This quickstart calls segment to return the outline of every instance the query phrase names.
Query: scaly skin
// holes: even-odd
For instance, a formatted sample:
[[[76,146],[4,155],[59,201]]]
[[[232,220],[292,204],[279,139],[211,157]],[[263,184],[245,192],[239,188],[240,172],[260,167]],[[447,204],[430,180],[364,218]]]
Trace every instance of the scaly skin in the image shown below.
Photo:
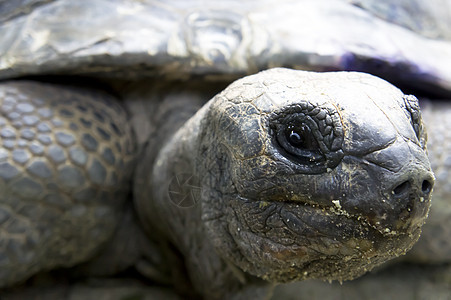
[[[126,203],[134,148],[133,137],[125,112],[117,104],[115,99],[104,93],[33,82],[19,81],[0,83],[0,135],[2,144],[0,150],[0,222],[1,228],[0,251],[0,287],[8,286],[26,279],[36,273],[60,267],[71,267],[94,256],[112,236],[122,217],[121,211]]]
[[[191,118],[187,120],[200,104],[196,97],[163,101],[153,113],[160,116],[138,166],[134,180],[136,211],[148,236],[151,252],[143,248],[153,266],[136,266],[147,277],[172,283],[181,294],[212,299],[233,298],[263,298],[268,295],[273,283],[314,278],[343,280],[355,278],[375,266],[408,250],[417,239],[428,209],[433,178],[425,152],[425,136],[415,98],[403,95],[400,91],[384,81],[368,75],[355,73],[328,73],[320,74],[282,69],[275,69],[237,81],[205,105]],[[118,191],[126,188],[132,140],[125,114],[121,109],[111,109],[113,98],[99,93],[82,93],[76,90],[33,83],[9,83],[4,83],[1,108],[4,112],[4,146],[9,152],[3,156],[1,203],[12,208],[4,224],[7,232],[3,241],[7,260],[3,262],[4,286],[19,282],[38,272],[88,261],[110,241],[107,247],[120,246],[131,237],[133,245],[140,245],[126,229],[136,225],[120,213],[127,198]],[[168,188],[174,177],[183,174],[193,175],[191,183],[202,191],[192,207],[179,207],[169,198]],[[36,130],[53,137],[42,155],[27,157],[22,150],[34,143],[25,143],[13,133],[28,126],[36,126]],[[25,243],[18,245],[34,262],[10,258],[17,254],[14,224],[22,220],[23,207],[32,207],[24,229]],[[107,162],[104,150],[109,147],[123,151],[105,177],[96,161]],[[63,213],[48,219],[53,207],[46,203],[48,193],[70,198],[71,204],[57,202]],[[29,169],[36,159],[52,170],[50,178],[37,179]],[[34,115],[44,118],[58,117],[62,122],[53,121],[48,133],[43,120],[27,125],[22,115]],[[71,154],[73,145],[83,147],[89,159],[82,168]],[[78,190],[91,187],[103,196],[80,199]],[[291,131],[299,133],[306,142],[294,145],[286,134]],[[84,172],[89,182],[77,182],[77,171]],[[111,121],[124,130],[113,137]],[[58,139],[60,128],[68,130],[65,141]],[[32,186],[43,189],[42,193],[26,194]],[[13,179],[7,178],[12,168],[21,169]],[[96,218],[93,213],[104,210],[109,209],[103,218]],[[116,234],[117,240],[111,240],[115,227],[125,225]],[[66,159],[58,163],[56,154],[63,152]],[[51,108],[53,116],[40,109],[40,105]],[[101,268],[102,262],[97,261],[87,267]],[[39,243],[31,244],[25,242],[37,236]],[[118,176],[117,186],[112,184],[113,172]],[[37,141],[44,143],[46,139],[36,134]],[[71,112],[60,109],[66,105],[72,107]],[[84,213],[73,216],[73,210]],[[41,168],[37,175],[46,174]]]
[[[137,211],[149,234],[156,237],[174,251],[167,256],[178,256],[186,263],[172,269],[175,287],[184,277],[186,287],[192,285],[195,293],[210,299],[264,296],[271,287],[264,282],[283,282],[312,278],[346,280],[359,276],[382,262],[405,253],[418,238],[428,210],[433,177],[425,151],[426,138],[415,97],[406,96],[385,81],[368,75],[355,73],[331,73],[319,74],[281,69],[275,69],[237,81],[209,102],[180,128],[167,124],[155,133],[137,170],[135,181]],[[173,203],[168,193],[168,185],[175,176],[187,173],[196,178],[201,191],[197,204],[190,208],[181,208]],[[290,125],[301,126],[295,122],[308,125],[311,129],[303,137],[314,141],[296,150],[289,146],[285,132]]]

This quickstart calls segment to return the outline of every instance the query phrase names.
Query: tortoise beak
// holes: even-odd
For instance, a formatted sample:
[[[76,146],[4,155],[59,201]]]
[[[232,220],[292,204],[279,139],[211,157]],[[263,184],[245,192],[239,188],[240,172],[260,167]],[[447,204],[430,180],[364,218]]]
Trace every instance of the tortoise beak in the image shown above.
[[[371,225],[382,232],[395,234],[399,231],[404,232],[409,232],[409,228],[422,226],[426,217],[430,206],[430,200],[434,179],[428,159],[424,150],[419,145],[408,140],[398,139],[387,147],[364,156],[360,163],[370,179],[365,182],[359,182],[359,178],[352,179],[351,187],[356,195],[365,194],[370,184],[373,191],[372,197],[361,198],[356,202],[344,203],[345,209],[350,210],[352,214],[356,214],[366,218]]]

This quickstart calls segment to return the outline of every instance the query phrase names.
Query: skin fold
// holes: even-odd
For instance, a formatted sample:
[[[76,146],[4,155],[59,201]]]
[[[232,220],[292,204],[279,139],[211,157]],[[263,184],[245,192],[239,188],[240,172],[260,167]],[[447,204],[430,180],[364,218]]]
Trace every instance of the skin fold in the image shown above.
[[[203,82],[179,89],[176,84],[170,93],[145,83],[112,84],[113,93],[126,100],[126,111],[117,104],[114,96],[98,91],[32,81],[6,82],[0,86],[2,115],[0,133],[3,139],[0,170],[2,226],[5,233],[0,245],[1,285],[5,287],[19,284],[32,276],[36,278],[53,270],[70,282],[89,277],[110,276],[133,270],[144,280],[173,287],[183,297],[214,299],[244,299],[269,297],[274,284],[314,278],[326,280],[348,280],[358,277],[381,263],[405,253],[417,240],[428,212],[434,179],[426,153],[426,136],[416,97],[406,95],[386,81],[367,74],[350,72],[318,73],[280,69],[272,69],[236,81],[204,104],[202,99],[206,99],[224,87],[213,86],[203,89]],[[190,204],[177,200],[189,194]],[[39,145],[43,150],[37,153],[33,145]]]
[[[147,230],[167,237],[167,242],[176,247],[184,259],[187,273],[196,290],[208,297],[237,296],[250,289],[260,292],[263,281],[282,282],[312,278],[345,280],[355,278],[390,258],[403,254],[418,238],[428,210],[433,177],[425,152],[424,135],[416,101],[385,82],[372,76],[353,73],[316,74],[282,69],[275,69],[237,81],[205,105],[177,131],[170,127],[157,133],[154,139],[165,141],[158,152],[153,146],[147,150],[145,161],[138,168],[137,177],[148,183],[136,199],[137,210]],[[201,191],[199,202],[191,209],[184,210],[171,203],[164,183],[178,174],[187,172],[194,176]],[[286,136],[278,137],[278,126],[290,126],[291,122],[307,123],[318,146],[304,155],[288,154],[282,141]],[[176,134],[168,138],[168,131]]]

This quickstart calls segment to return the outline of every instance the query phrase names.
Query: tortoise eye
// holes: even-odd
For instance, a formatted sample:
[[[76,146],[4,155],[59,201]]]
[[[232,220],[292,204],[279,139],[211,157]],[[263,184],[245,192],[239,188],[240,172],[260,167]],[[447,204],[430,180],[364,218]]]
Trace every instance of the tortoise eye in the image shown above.
[[[324,160],[318,143],[309,125],[300,121],[298,122],[291,122],[284,126],[280,126],[277,136],[277,141],[280,146],[289,156],[298,161],[305,163],[312,163]]]
[[[319,146],[310,129],[306,124],[302,124],[299,126],[291,125],[287,126],[286,131],[286,139],[290,145],[296,148],[308,150],[318,150]]]
[[[341,121],[339,114],[335,111],[335,107],[329,109],[313,105],[306,101],[285,107],[281,110],[275,112],[270,116],[269,123],[271,138],[274,146],[270,151],[275,154],[275,159],[283,161],[290,164],[297,172],[308,174],[319,174],[336,167],[340,162],[344,155],[342,150],[343,136],[343,131]]]

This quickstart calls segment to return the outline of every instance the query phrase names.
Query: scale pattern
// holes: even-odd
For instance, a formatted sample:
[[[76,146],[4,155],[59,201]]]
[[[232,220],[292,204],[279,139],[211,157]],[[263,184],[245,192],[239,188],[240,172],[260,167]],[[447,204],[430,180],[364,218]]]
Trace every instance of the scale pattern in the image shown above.
[[[125,111],[119,106],[114,98],[104,93],[39,83],[21,81],[0,84],[0,223],[1,227],[0,252],[0,287],[22,280],[39,271],[61,266],[68,267],[90,258],[113,233],[119,218],[119,212],[126,198],[134,148],[133,139]]]

